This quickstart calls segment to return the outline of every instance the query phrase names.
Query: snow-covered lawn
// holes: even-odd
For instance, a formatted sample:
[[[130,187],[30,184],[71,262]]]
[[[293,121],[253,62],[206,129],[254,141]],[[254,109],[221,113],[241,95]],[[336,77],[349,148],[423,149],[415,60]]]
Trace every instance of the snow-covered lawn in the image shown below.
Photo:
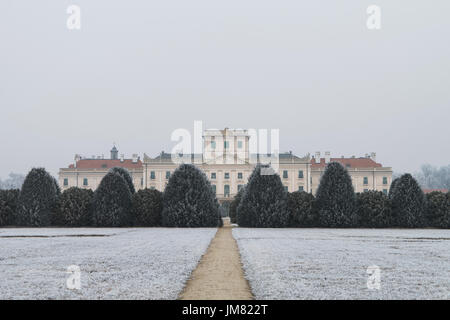
[[[73,228],[62,229],[58,228],[40,229],[12,228],[0,229],[0,299],[176,299],[190,275],[207,248],[217,229],[213,228],[188,229],[160,228],[117,228],[105,229],[85,228],[81,229]],[[71,265],[78,265],[81,270],[81,290],[67,290],[66,280],[69,276],[66,268]]]
[[[257,229],[233,228],[233,234],[238,243],[246,276],[257,299],[450,299],[450,230],[409,230],[389,229],[385,230],[365,229]],[[375,265],[381,269],[380,280],[381,290],[369,290],[367,286],[367,267]]]

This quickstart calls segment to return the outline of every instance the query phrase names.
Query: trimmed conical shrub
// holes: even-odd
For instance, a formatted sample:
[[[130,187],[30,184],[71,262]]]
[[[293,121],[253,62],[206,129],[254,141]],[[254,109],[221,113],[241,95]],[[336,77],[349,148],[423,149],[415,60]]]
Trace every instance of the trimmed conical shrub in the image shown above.
[[[103,178],[99,186],[94,193],[94,201],[93,222],[95,226],[104,227],[122,227],[131,225],[131,210],[132,206],[131,193],[125,180],[119,173],[113,172],[108,172]]]
[[[426,199],[424,194],[416,180],[409,174],[403,174],[395,184],[395,186],[392,191],[391,197],[393,214],[396,225],[400,227],[411,228],[420,227],[424,226],[424,221],[426,209]]]
[[[250,177],[239,205],[237,209],[237,223],[243,227],[286,227],[289,223],[289,214],[287,208],[287,192],[284,187],[278,174],[274,173],[271,167],[261,165],[257,165],[253,171]],[[266,173],[272,170],[272,174],[261,174],[263,169]]]
[[[391,183],[388,195],[389,199],[392,199],[392,197],[396,184],[399,182],[400,178],[395,178]]]
[[[131,194],[134,194],[135,192],[135,188],[130,174],[128,170],[124,168],[120,167],[114,167],[110,169],[110,172],[115,172],[121,175],[125,180],[130,190]]]
[[[143,189],[145,190],[140,190],[134,194],[132,198],[133,214],[133,225],[137,226],[146,227],[152,227],[161,225],[162,199],[162,193],[155,189]]]
[[[435,191],[426,195],[427,201],[426,222],[426,226],[430,227],[441,228],[450,228],[450,193],[444,193]]]
[[[382,192],[378,191],[366,191],[368,192],[358,193],[357,196],[357,218],[359,227],[372,228],[384,228],[389,227],[393,224],[391,205],[388,196]]]
[[[314,201],[315,201],[314,197],[312,194],[302,191],[296,191],[288,194],[288,209],[290,216],[290,226],[295,227],[312,227],[316,225],[315,216],[313,210]]]
[[[90,226],[92,225],[92,212],[93,198],[94,194],[91,189],[83,189],[75,187],[71,187],[63,192],[61,195],[59,203],[60,207],[59,209],[59,213],[61,217],[61,225],[73,227]]]
[[[33,168],[26,177],[19,196],[18,214],[17,216],[19,225],[32,226],[48,226],[52,223],[53,211],[55,210],[58,198],[58,190],[56,186],[54,178],[43,168]]]
[[[324,173],[320,181],[316,196],[316,208],[318,223],[323,227],[330,227],[334,228],[339,227],[354,227],[355,221],[356,199],[351,179],[346,169],[340,164],[336,162],[333,162],[328,164]]]
[[[163,205],[162,220],[163,226],[170,227],[215,227],[219,226],[221,220],[218,207],[218,203],[211,185],[205,174],[192,164],[181,164],[174,172],[171,176],[163,194]]]
[[[14,225],[16,222],[16,212],[18,204],[18,200],[20,192],[20,190],[16,189],[9,189],[7,190],[0,190],[0,226]]]

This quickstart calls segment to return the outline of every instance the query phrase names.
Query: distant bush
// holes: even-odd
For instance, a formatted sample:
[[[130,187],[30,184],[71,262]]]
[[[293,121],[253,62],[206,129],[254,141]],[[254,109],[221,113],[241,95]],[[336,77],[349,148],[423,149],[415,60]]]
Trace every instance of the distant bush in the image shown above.
[[[131,193],[132,194],[136,193],[135,192],[135,188],[130,174],[128,170],[124,168],[120,167],[114,167],[110,169],[110,172],[115,172],[121,175],[125,180],[128,186]]]
[[[441,228],[450,228],[450,193],[444,193],[435,191],[430,193],[426,195],[427,199],[426,224],[426,225],[430,227]]]
[[[242,188],[242,189],[238,191],[233,200],[230,204],[229,210],[230,222],[231,223],[236,224],[237,222],[237,208],[242,198],[242,196],[245,190],[245,188]]]
[[[250,176],[244,193],[237,209],[237,221],[240,226],[245,227],[286,227],[289,223],[289,214],[287,210],[287,193],[278,174],[274,173],[271,167],[261,165],[257,165]]]
[[[403,174],[395,184],[395,186],[392,191],[391,197],[393,214],[396,226],[408,228],[415,228],[424,226],[426,207],[426,199],[424,194],[417,182],[410,174]]]
[[[75,187],[71,187],[63,192],[61,195],[59,203],[60,207],[58,211],[60,215],[60,225],[65,226],[75,227],[90,226],[92,225],[92,212],[93,198],[94,192],[90,189],[83,189]]]
[[[170,227],[216,227],[220,225],[222,220],[220,216],[218,203],[211,185],[205,174],[195,166],[190,164],[181,164],[174,172],[171,176],[163,194],[163,205],[162,220],[163,226]]]
[[[18,201],[20,190],[16,189],[9,189],[7,190],[0,190],[0,226],[14,225],[16,222],[16,213]]]
[[[317,191],[315,205],[319,224],[323,227],[330,227],[334,228],[339,227],[351,227],[355,225],[356,198],[351,179],[347,171],[340,163],[334,162],[328,164],[322,177]]]
[[[313,209],[314,201],[315,200],[313,195],[309,193],[302,191],[296,191],[288,194],[288,209],[290,216],[290,226],[295,227],[312,227],[316,225],[316,221]]]
[[[161,225],[162,199],[162,193],[155,189],[144,189],[136,192],[132,197],[132,201],[133,225],[137,226],[146,227],[152,227]]]
[[[104,176],[99,186],[94,193],[94,200],[93,223],[95,226],[104,227],[122,227],[131,225],[131,215],[132,203],[130,190],[124,178],[118,172],[111,171]]]
[[[391,226],[393,222],[392,216],[392,212],[390,202],[388,196],[382,192],[378,191],[366,191],[368,192],[358,193],[357,196],[357,224],[359,227],[372,228],[386,228]]]
[[[19,196],[17,215],[18,221],[19,224],[27,226],[49,226],[52,221],[54,211],[57,205],[58,197],[58,189],[54,178],[43,168],[33,168],[26,177]]]

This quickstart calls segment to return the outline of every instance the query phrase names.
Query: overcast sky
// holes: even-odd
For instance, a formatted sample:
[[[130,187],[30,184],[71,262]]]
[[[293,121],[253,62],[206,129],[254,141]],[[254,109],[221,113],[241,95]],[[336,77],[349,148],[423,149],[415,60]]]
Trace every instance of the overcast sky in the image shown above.
[[[193,120],[203,120],[205,128],[279,128],[281,151],[291,150],[299,155],[330,150],[333,156],[361,156],[375,150],[379,162],[398,171],[416,171],[421,164],[446,165],[450,163],[450,0],[395,0],[340,0],[305,1],[291,0],[180,0],[160,1],[114,0],[1,0],[0,5],[0,177],[4,179],[10,171],[26,173],[32,166],[44,166],[53,173],[73,162],[74,154],[108,156],[113,142],[128,158],[133,153],[155,155],[162,150],[170,151],[176,143],[170,141],[170,133],[177,128],[193,129]],[[368,30],[366,9],[372,3],[382,7],[381,30]],[[81,30],[67,30],[67,6],[75,4],[81,7]]]

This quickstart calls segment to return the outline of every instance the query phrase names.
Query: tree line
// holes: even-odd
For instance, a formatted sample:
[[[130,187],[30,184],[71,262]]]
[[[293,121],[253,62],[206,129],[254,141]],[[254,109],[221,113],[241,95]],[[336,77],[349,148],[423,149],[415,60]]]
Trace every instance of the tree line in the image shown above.
[[[113,168],[105,175],[96,191],[74,187],[61,192],[56,180],[43,168],[34,168],[28,173],[20,190],[0,190],[0,226],[12,225],[17,226],[118,227],[140,226],[145,227],[161,226],[168,227],[216,227],[222,224],[220,207],[210,182],[202,171],[193,165],[183,164],[177,168],[170,178],[164,192],[153,189],[135,190],[131,177],[127,170],[119,167]],[[338,163],[329,163],[322,177],[316,196],[302,191],[287,193],[278,174],[260,174],[272,168],[261,165],[256,166],[245,187],[239,191],[229,206],[230,220],[242,227],[331,227],[335,228],[352,227],[383,228],[393,227],[414,228],[425,227],[450,228],[450,194],[435,192],[425,195],[416,180],[409,174],[405,174],[393,181],[388,195],[378,191],[355,193],[347,170]]]
[[[286,192],[278,175],[260,175],[261,166],[257,167],[250,177],[248,183],[245,188],[240,190],[230,205],[230,216],[231,222],[243,227],[320,227],[343,228],[357,227],[370,228],[422,228],[426,227],[441,228],[450,228],[450,193],[435,192],[425,195],[416,180],[409,174],[405,174],[393,181],[388,194],[378,191],[369,191],[361,193],[355,193],[350,176],[345,168],[340,164],[335,162],[329,164],[320,180],[320,184],[315,197],[310,193],[299,191],[290,193]]]

